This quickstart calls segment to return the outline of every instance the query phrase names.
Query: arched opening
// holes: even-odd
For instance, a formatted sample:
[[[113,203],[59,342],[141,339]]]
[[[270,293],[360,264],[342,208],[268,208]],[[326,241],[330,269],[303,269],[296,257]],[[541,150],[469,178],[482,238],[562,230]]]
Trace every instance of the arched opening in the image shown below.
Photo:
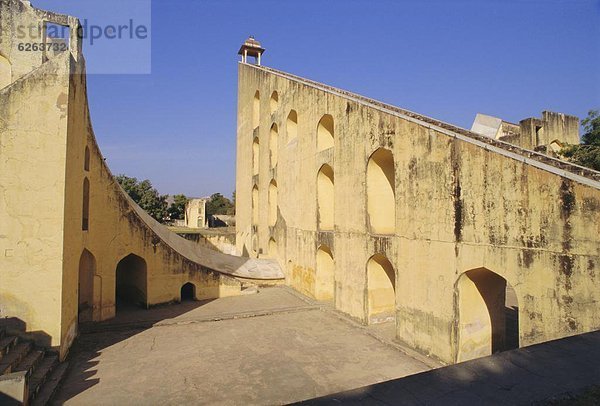
[[[381,234],[394,234],[396,218],[395,211],[395,169],[394,160],[392,152],[386,149],[380,148],[373,153],[368,161],[367,170],[367,211],[369,228],[372,233]]]
[[[260,118],[260,92],[257,90],[255,93],[253,100],[253,127],[254,129],[258,127],[259,126]]]
[[[287,141],[289,142],[297,138],[298,124],[298,118],[297,113],[295,110],[291,110],[287,118],[286,123]]]
[[[519,347],[519,338],[518,301],[514,290],[503,277],[485,268],[478,268],[464,273],[459,278],[456,288],[458,298],[457,313],[458,326],[457,331],[457,342],[458,348],[456,352],[457,362],[464,361]]]
[[[254,225],[258,225],[259,221],[259,213],[258,209],[259,201],[259,193],[258,188],[256,185],[253,187],[252,194],[252,224]]]
[[[260,146],[258,137],[255,137],[253,141],[252,155],[253,159],[252,158],[253,166],[253,175],[257,175],[259,172]]]
[[[1,55],[0,56],[0,90],[12,83],[12,68],[11,64],[8,59]]]
[[[325,164],[320,169],[317,176],[317,186],[318,226],[320,230],[334,230],[334,175],[333,170],[329,165]]]
[[[329,247],[325,245],[321,245],[317,251],[316,260],[315,291],[315,299],[323,301],[329,301],[334,299],[334,261],[332,253]]]
[[[93,284],[96,271],[96,261],[94,256],[88,250],[84,249],[80,257],[79,265],[78,284],[78,318],[79,322],[85,322],[92,321],[93,313]]]
[[[271,114],[275,113],[278,107],[279,101],[279,99],[277,91],[274,91],[271,96],[270,101],[270,110]]]
[[[269,256],[272,258],[277,258],[278,254],[278,249],[276,241],[272,238],[270,238],[269,243]]]
[[[82,230],[85,231],[89,230],[89,212],[90,190],[90,184],[88,179],[84,178],[83,186],[82,209]]]
[[[180,300],[181,302],[188,301],[192,301],[196,300],[196,288],[194,284],[189,282],[184,284],[181,288],[180,293]]]
[[[393,267],[389,260],[382,254],[376,254],[367,261],[367,293],[368,323],[372,324],[395,320],[395,272]]]
[[[334,146],[334,123],[333,118],[330,114],[325,114],[321,119],[318,124],[317,133],[317,151],[321,151],[330,148]]]
[[[89,171],[90,169],[90,150],[88,146],[85,147],[84,156],[84,169],[85,171]]]
[[[278,190],[277,183],[274,179],[270,181],[268,198],[269,202],[269,226],[275,226],[277,221],[278,209]]]
[[[147,307],[147,268],[146,261],[142,258],[134,254],[130,254],[121,260],[116,267],[116,289],[115,294],[117,310],[128,305],[126,304]]]
[[[278,159],[278,127],[275,123],[271,126],[270,135],[270,157],[271,167],[275,167],[277,165]]]

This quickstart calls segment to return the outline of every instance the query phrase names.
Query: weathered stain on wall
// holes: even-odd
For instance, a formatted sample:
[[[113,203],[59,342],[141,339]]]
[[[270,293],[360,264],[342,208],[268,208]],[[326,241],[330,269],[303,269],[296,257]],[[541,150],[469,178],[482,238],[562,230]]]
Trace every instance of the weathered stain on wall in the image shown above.
[[[594,279],[600,258],[600,174],[459,129],[441,122],[269,68],[239,64],[236,207],[238,250],[251,256],[269,252],[269,241],[276,235],[278,261],[286,266],[286,282],[301,292],[314,296],[318,278],[317,251],[325,241],[318,224],[318,172],[327,163],[334,171],[334,226],[326,240],[334,247],[334,307],[366,323],[369,319],[367,264],[372,255],[383,254],[395,269],[395,299],[397,339],[417,350],[448,363],[471,357],[468,341],[487,354],[493,347],[463,333],[468,315],[459,309],[471,305],[482,311],[481,300],[469,300],[469,289],[460,293],[458,282],[466,272],[484,268],[515,291],[518,309],[517,343],[523,346],[600,328],[600,316],[596,310],[600,299],[600,284]],[[367,210],[367,165],[370,157],[379,147],[392,151],[395,167],[395,228],[390,236],[371,234]],[[276,123],[284,140],[291,110],[296,118],[290,142],[279,142],[276,172],[269,167],[269,129]],[[333,117],[333,147],[318,151],[319,123],[325,114]],[[279,192],[277,224],[269,228],[268,187],[275,172]],[[491,343],[498,326],[487,325],[483,338]],[[277,90],[279,106],[271,112],[268,95]],[[257,171],[252,172],[253,140],[258,164]],[[254,206],[252,200],[253,186],[257,189]],[[253,210],[257,217],[252,227]]]

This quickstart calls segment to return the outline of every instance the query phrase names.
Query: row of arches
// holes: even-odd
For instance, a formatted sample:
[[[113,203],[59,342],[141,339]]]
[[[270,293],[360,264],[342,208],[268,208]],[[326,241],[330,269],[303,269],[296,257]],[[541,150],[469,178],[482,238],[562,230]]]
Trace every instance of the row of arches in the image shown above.
[[[127,307],[136,306],[146,307],[148,287],[147,262],[141,257],[133,253],[126,256],[119,261],[115,269],[115,304],[117,312]],[[80,322],[92,321],[93,314],[94,294],[95,284],[101,284],[101,280],[96,274],[96,260],[93,254],[88,250],[84,249],[79,260],[78,283],[78,318]],[[188,281],[180,287],[180,301],[196,300],[196,285]],[[96,286],[96,290],[101,290],[101,286]]]
[[[371,156],[368,161],[366,172],[367,225],[370,232],[376,234],[394,234],[396,229],[395,168],[393,155],[391,151],[380,147]],[[334,201],[335,181],[333,168],[325,163],[319,170],[317,177],[317,209],[318,229],[325,231],[334,229]]]
[[[456,362],[460,362],[519,347],[519,312],[518,301],[515,291],[505,278],[486,268],[476,268],[460,275],[454,287],[456,299],[455,318],[456,322],[455,337]],[[367,324],[373,324],[394,321],[396,317],[396,286],[398,277],[392,264],[384,254],[378,253],[369,258],[365,267],[366,274],[365,305]],[[335,291],[335,264],[332,251],[327,245],[321,245],[316,251],[316,269],[314,295],[317,300],[330,301],[334,299]]]
[[[384,148],[379,148],[370,156],[367,164],[366,175],[367,227],[371,233],[385,235],[394,234],[396,227],[396,190],[395,165],[393,153],[389,150]],[[319,169],[317,176],[317,223],[320,230],[334,230],[334,171],[330,165],[326,164]],[[334,147],[334,121],[332,115],[324,114],[317,125],[317,146],[318,152]],[[270,156],[271,166],[275,167],[278,160],[278,143],[279,134],[277,124],[273,123],[270,133]],[[259,169],[260,142],[256,136],[253,143],[253,173],[258,175]],[[287,119],[288,127],[297,137],[297,114],[293,109]],[[258,216],[255,215],[253,224],[258,224]],[[257,207],[258,202],[253,200],[253,207]],[[268,195],[271,196],[271,185]],[[269,210],[276,211],[276,207]],[[269,225],[275,225],[271,221]]]

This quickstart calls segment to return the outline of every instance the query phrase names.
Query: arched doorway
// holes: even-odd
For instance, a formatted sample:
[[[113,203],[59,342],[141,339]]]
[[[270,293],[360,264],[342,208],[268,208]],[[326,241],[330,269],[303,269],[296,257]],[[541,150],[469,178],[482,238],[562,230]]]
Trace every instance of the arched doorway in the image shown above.
[[[316,258],[315,292],[315,299],[323,301],[329,301],[334,299],[334,269],[335,269],[333,256],[330,248],[325,245],[321,245],[317,251]]]
[[[367,300],[368,324],[375,324],[395,320],[395,272],[393,267],[389,260],[382,254],[376,254],[367,261]]]
[[[456,361],[460,362],[519,347],[518,308],[517,297],[513,289],[503,277],[485,268],[479,268],[463,273],[459,278],[456,286],[457,302],[456,316],[457,324],[457,342]]]
[[[395,166],[392,152],[384,148],[380,148],[373,153],[370,158],[367,165],[367,202],[368,224],[371,232],[377,234],[395,234]]]
[[[189,282],[188,282],[181,287],[180,294],[180,300],[181,302],[188,301],[192,301],[196,300],[196,288],[194,284]]]
[[[94,278],[96,271],[96,261],[94,256],[86,249],[84,249],[80,257],[78,279],[78,318],[79,322],[85,322],[92,321],[93,315],[93,288]]]
[[[115,294],[117,310],[127,305],[126,304],[147,307],[147,268],[146,261],[142,258],[134,254],[130,254],[121,260],[118,264],[116,270],[116,290]]]
[[[319,171],[317,177],[317,188],[318,230],[334,230],[334,173],[332,168],[328,165],[324,164]]]
[[[12,68],[11,64],[8,59],[0,54],[0,90],[12,83]]]

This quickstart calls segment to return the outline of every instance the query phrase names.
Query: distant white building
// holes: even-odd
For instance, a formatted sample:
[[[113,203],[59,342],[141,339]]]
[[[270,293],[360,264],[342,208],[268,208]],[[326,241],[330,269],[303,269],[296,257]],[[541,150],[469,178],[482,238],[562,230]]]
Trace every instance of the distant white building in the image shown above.
[[[198,229],[207,227],[206,210],[206,206],[207,198],[192,198],[186,203],[185,210],[185,221],[184,225],[185,227]]]

